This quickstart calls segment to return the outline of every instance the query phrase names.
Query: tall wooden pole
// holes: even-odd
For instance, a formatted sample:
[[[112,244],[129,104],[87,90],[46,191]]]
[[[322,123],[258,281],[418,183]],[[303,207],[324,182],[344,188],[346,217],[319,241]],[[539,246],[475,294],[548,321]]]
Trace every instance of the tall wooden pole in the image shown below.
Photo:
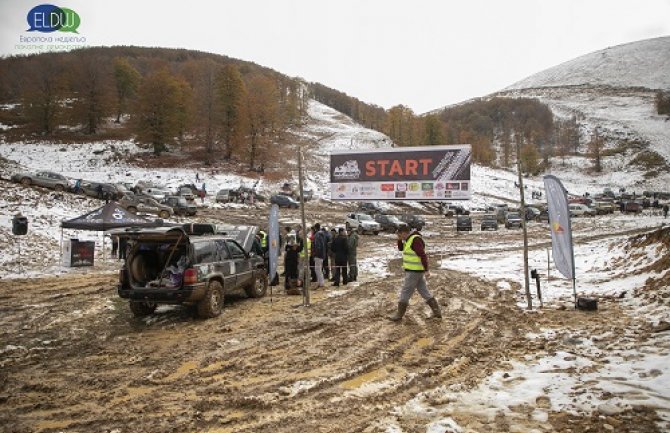
[[[526,222],[525,196],[524,192],[523,179],[520,160],[520,145],[518,139],[516,142],[517,164],[519,191],[520,189],[520,214],[522,225],[524,244],[524,276],[525,290],[527,301],[527,309],[532,311],[532,301],[529,284],[528,259],[528,240]]]
[[[303,240],[303,247],[305,251],[304,259],[303,294],[303,306],[310,306],[309,281],[310,283],[309,258],[310,253],[307,249],[307,236],[308,236],[306,224],[304,200],[303,175],[303,160],[302,147],[298,145],[298,154],[299,188],[300,199],[301,217]]]

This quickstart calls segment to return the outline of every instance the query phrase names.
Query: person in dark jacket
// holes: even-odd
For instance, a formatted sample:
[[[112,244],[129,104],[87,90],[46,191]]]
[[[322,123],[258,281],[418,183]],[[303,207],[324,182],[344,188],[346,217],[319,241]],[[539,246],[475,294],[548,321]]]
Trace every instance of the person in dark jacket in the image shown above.
[[[387,318],[395,322],[402,320],[409,304],[409,300],[416,289],[432,310],[432,318],[439,319],[443,318],[437,301],[427,289],[426,277],[430,276],[427,256],[425,250],[425,244],[421,235],[418,231],[410,232],[409,226],[403,225],[398,230],[398,236],[397,247],[402,253],[405,276],[403,286],[400,292],[397,311],[392,315]]]
[[[348,284],[348,274],[347,270],[348,262],[348,240],[344,228],[339,228],[338,234],[332,242],[331,251],[333,252],[334,262],[334,279],[333,286],[340,286],[340,275],[342,275],[342,280],[344,285]]]
[[[285,248],[285,288],[288,290],[294,288],[294,285],[298,286],[299,270],[299,255],[303,248],[303,240],[294,234],[289,234]]]
[[[312,256],[314,259],[314,269],[319,287],[324,287],[323,263],[327,255],[327,241],[325,233],[321,230],[319,222],[314,225],[314,239],[312,243]]]
[[[328,246],[328,258],[329,268],[330,272],[325,273],[330,275],[330,281],[334,281],[334,255],[332,249],[332,243],[337,236],[337,232],[333,227],[328,234],[327,232],[328,238],[327,236]]]

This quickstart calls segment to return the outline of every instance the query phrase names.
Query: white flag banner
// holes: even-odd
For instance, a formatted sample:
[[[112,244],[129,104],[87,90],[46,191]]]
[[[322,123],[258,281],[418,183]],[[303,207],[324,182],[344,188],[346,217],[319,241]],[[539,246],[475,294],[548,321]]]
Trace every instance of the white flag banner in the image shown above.
[[[560,180],[553,175],[546,175],[544,179],[552,241],[552,249],[554,262],[557,269],[567,278],[575,280],[575,269],[571,227],[571,223],[567,193]]]

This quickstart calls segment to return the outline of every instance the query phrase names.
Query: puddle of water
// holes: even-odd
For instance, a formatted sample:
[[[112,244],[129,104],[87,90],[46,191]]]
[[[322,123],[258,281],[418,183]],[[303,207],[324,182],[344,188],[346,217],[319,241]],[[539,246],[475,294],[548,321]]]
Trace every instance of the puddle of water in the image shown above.
[[[53,420],[54,421],[48,420],[50,421],[40,421],[35,424],[36,430],[57,429],[62,429],[67,427],[75,421],[71,420],[57,420],[59,421]]]
[[[367,383],[375,381],[388,375],[388,374],[385,368],[374,370],[369,372],[355,377],[349,380],[342,383],[340,387],[350,390],[356,389]]]
[[[194,361],[187,361],[180,366],[176,371],[165,378],[166,381],[173,380],[177,378],[185,375],[191,371],[197,368],[197,363]]]
[[[153,387],[147,387],[141,386],[143,387],[130,387],[126,388],[127,394],[113,399],[110,402],[112,405],[129,401],[148,394],[154,391],[156,389]]]

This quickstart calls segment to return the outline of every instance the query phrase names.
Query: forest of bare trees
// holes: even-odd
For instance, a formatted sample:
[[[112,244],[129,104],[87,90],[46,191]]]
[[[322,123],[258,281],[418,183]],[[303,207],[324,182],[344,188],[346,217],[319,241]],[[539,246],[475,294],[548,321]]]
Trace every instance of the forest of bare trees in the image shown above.
[[[532,98],[492,98],[476,100],[420,116],[403,104],[387,109],[364,102],[318,83],[307,83],[255,64],[218,55],[186,50],[131,47],[100,47],[61,53],[49,53],[24,57],[11,57],[0,60],[0,103],[18,103],[16,110],[1,112],[14,127],[11,132],[17,139],[48,138],[61,142],[97,138],[133,139],[152,147],[156,155],[174,149],[202,148],[203,163],[211,164],[218,160],[244,162],[252,170],[267,161],[279,136],[305,116],[308,98],[312,98],[349,116],[364,126],[386,133],[397,146],[421,146],[468,143],[472,145],[474,161],[484,165],[507,168],[514,166],[518,155],[525,172],[536,173],[548,166],[551,157],[564,158],[585,151],[597,160],[602,150],[602,138],[582,150],[577,119],[557,119],[546,105]],[[662,95],[657,98],[659,113],[666,107],[668,98]]]
[[[151,146],[157,155],[174,148],[203,147],[204,163],[209,164],[218,159],[243,161],[253,170],[271,155],[274,138],[284,130],[296,124],[305,113],[309,87],[302,80],[288,77],[254,64],[216,55],[184,50],[126,47],[80,49],[66,53],[53,53],[22,57],[13,57],[0,60],[0,100],[4,103],[17,104],[11,119],[12,133],[16,139],[48,138],[57,142],[110,138],[109,134],[117,134],[120,139],[134,138],[138,142]],[[111,123],[120,125],[114,128],[108,127]]]

